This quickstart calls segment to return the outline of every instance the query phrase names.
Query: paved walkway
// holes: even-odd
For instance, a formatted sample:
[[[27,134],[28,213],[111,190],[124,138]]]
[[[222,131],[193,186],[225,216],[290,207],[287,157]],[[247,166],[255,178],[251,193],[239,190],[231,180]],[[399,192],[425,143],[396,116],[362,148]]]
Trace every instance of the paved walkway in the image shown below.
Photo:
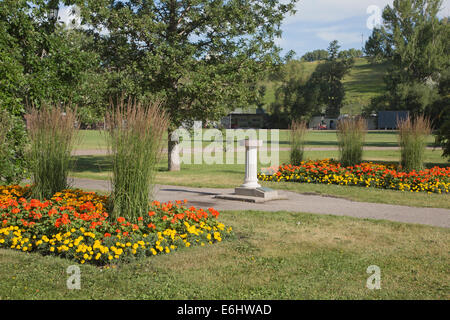
[[[213,195],[224,193],[232,193],[234,189],[194,188],[190,187],[161,185],[155,186],[154,198],[159,201],[164,202],[171,200],[188,200],[188,205],[205,208],[213,207],[218,210],[246,210],[303,212],[376,219],[381,219],[409,223],[415,223],[450,228],[450,210],[446,209],[432,208],[422,208],[374,203],[357,202],[339,198],[316,195],[309,195],[286,191],[280,191],[278,192],[287,195],[289,200],[277,200],[264,203],[253,203],[229,200],[215,199]],[[73,183],[74,187],[93,190],[110,191],[110,185],[108,181],[84,179],[74,179]]]

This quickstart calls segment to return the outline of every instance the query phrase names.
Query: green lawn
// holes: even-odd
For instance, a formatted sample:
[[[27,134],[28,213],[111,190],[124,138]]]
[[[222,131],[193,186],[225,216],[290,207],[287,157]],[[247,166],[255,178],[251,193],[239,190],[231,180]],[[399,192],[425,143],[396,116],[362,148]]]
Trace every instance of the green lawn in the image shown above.
[[[355,64],[348,74],[344,77],[343,82],[345,93],[344,105],[340,112],[343,114],[349,114],[356,115],[361,113],[363,107],[369,105],[372,98],[378,96],[383,93],[385,85],[383,79],[383,78],[387,72],[389,65],[388,63],[374,64],[370,64],[367,59],[363,58],[355,59]]]
[[[343,217],[283,212],[223,212],[219,218],[227,225],[231,225],[236,232],[235,238],[212,246],[186,248],[169,254],[148,258],[108,270],[81,264],[81,290],[67,290],[67,266],[75,264],[68,260],[36,254],[23,253],[7,249],[0,249],[0,299],[242,299],[449,299],[449,276],[448,272],[450,233],[448,229],[383,221],[367,220]],[[369,275],[365,272],[370,264],[381,268],[381,290],[370,290],[365,287]]]
[[[80,130],[79,138],[75,146],[75,150],[85,150],[106,149],[106,144],[105,135],[102,131],[92,130]],[[365,146],[370,147],[398,147],[397,132],[395,131],[374,130],[367,133],[365,140]],[[306,147],[316,147],[337,148],[338,144],[336,135],[336,131],[329,130],[325,131],[316,131],[310,130],[307,134],[305,140]],[[280,148],[289,147],[289,130],[279,130],[279,135],[278,142]],[[272,137],[271,132],[267,132],[267,140],[264,139],[267,146],[271,147]],[[431,134],[427,139],[428,146],[433,148],[434,142],[434,138]],[[212,143],[210,141],[202,141],[202,146],[205,147]],[[226,132],[222,130],[222,135],[225,142]],[[167,141],[167,136],[165,136],[164,141]],[[258,134],[264,134],[257,130]],[[192,141],[195,143],[199,143],[199,141]],[[263,138],[265,137],[259,136],[257,138]]]
[[[369,189],[351,186],[341,186],[317,184],[262,182],[263,185],[276,189],[293,191],[303,193],[311,193],[341,197],[356,201],[383,203],[424,207],[450,208],[450,195],[439,194],[413,193],[391,190]],[[222,164],[218,165],[198,164],[182,164],[180,172],[168,172],[167,167],[167,157],[164,157],[159,164],[156,179],[156,184],[189,186],[194,187],[229,188],[233,188],[242,184],[245,170],[245,166],[241,164]],[[111,168],[110,158],[106,156],[78,156],[75,169],[71,176],[80,178],[99,179],[109,179]],[[364,156],[365,160],[394,162],[399,160],[399,151],[382,151],[365,151]],[[305,156],[311,159],[336,158],[338,155],[337,151],[306,151]],[[428,166],[447,164],[440,156],[440,150],[426,150]],[[281,151],[279,155],[280,163],[288,162],[289,156],[289,151]],[[259,167],[266,167],[269,165],[260,163]]]

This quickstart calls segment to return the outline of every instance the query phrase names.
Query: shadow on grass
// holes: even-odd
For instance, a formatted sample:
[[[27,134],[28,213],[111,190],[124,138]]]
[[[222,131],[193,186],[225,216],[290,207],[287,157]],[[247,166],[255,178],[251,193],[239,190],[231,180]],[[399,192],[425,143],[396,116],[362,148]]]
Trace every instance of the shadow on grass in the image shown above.
[[[76,173],[84,172],[99,173],[112,170],[112,165],[110,156],[102,156],[96,155],[94,156],[78,156],[73,159],[74,163],[74,167],[72,171]]]

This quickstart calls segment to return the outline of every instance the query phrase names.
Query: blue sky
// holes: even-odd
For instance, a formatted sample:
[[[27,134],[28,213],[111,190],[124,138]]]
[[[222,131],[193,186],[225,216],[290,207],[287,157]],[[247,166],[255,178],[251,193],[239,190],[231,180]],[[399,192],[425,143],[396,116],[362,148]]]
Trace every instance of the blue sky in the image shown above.
[[[277,43],[286,54],[290,49],[296,52],[297,57],[300,57],[307,52],[317,49],[326,49],[331,41],[338,40],[342,49],[356,48],[360,49],[372,32],[372,30],[367,27],[373,24],[375,15],[379,12],[387,5],[392,5],[393,0],[300,0],[296,6],[297,12],[294,16],[288,16],[282,26],[283,34],[281,39],[278,39]],[[446,16],[450,15],[450,0],[444,0],[442,10],[439,16]]]
[[[297,14],[286,17],[282,26],[283,34],[281,38],[277,39],[277,43],[283,50],[283,55],[292,49],[298,58],[307,52],[317,49],[326,49],[331,41],[338,40],[342,49],[356,48],[361,49],[364,43],[368,38],[372,31],[368,26],[372,25],[376,20],[377,13],[381,14],[382,9],[387,5],[392,5],[393,0],[299,0],[296,6]],[[443,8],[440,14],[441,17],[450,15],[450,0],[443,0]],[[59,16],[62,21],[68,21],[69,17],[69,8],[65,7],[60,9]]]

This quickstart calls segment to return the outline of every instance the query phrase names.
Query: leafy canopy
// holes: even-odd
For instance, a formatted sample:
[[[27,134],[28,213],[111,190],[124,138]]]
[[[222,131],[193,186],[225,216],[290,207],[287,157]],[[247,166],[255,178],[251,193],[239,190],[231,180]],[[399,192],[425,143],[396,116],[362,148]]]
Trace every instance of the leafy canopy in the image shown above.
[[[170,116],[172,130],[187,120],[217,119],[235,106],[242,106],[255,99],[255,90],[247,90],[264,72],[282,61],[279,55],[280,50],[275,44],[275,38],[281,35],[280,25],[285,15],[294,12],[294,5],[297,0],[284,1],[268,0],[165,0],[155,1],[133,0],[127,1],[105,0],[78,1],[84,21],[91,29],[101,50],[104,67],[112,72],[112,80],[115,84],[116,95],[122,92],[141,98],[150,96],[164,98],[166,109]]]

